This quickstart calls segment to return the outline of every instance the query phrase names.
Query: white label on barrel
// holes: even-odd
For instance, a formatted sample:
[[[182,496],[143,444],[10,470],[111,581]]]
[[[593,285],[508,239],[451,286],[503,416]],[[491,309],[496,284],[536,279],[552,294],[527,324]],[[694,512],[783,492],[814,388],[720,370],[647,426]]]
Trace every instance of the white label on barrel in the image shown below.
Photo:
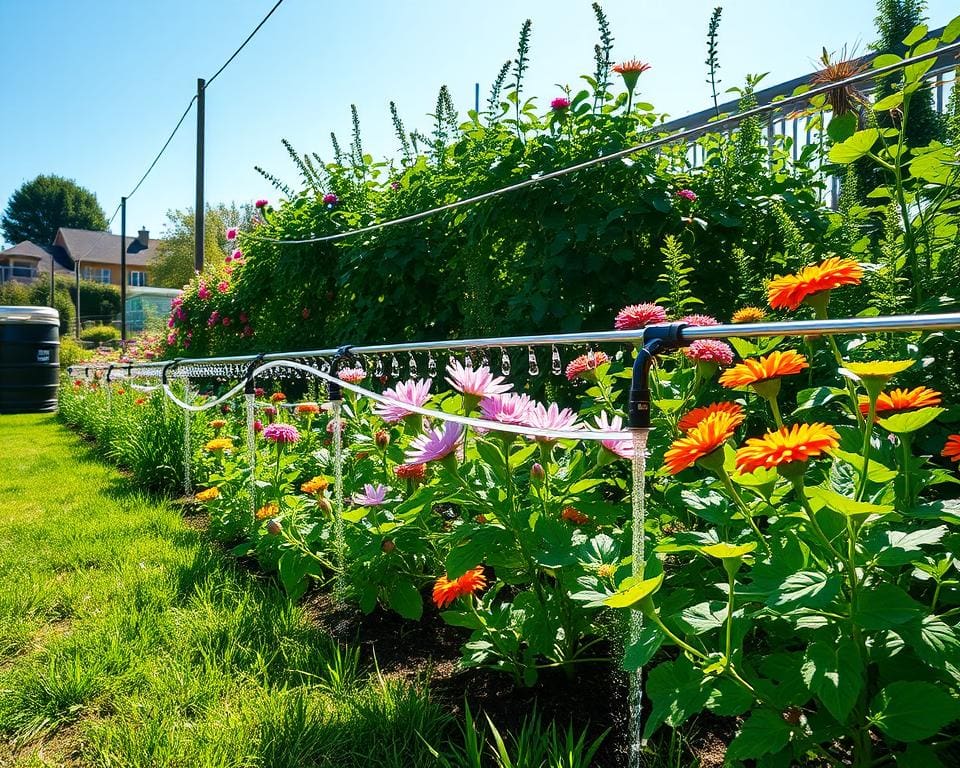
[[[48,363],[50,360],[50,349],[38,349],[37,351],[36,362],[41,363]]]

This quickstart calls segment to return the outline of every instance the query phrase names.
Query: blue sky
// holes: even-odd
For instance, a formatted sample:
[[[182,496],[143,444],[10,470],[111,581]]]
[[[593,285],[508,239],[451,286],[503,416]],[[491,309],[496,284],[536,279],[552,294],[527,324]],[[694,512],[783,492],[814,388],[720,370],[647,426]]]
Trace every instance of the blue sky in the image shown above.
[[[397,151],[387,105],[396,100],[408,128],[428,126],[439,86],[447,83],[462,113],[473,106],[474,82],[481,83],[481,103],[500,65],[514,55],[518,32],[525,18],[533,19],[531,64],[525,90],[545,107],[563,84],[578,85],[580,74],[592,72],[597,30],[588,0],[489,0],[485,2],[356,0],[338,3],[321,0],[286,0],[261,31],[207,92],[207,200],[211,202],[276,198],[277,193],[252,167],[258,164],[294,185],[298,179],[279,141],[287,137],[297,149],[331,157],[329,134],[334,130],[347,145],[351,102],[359,106],[365,149],[378,158]],[[21,183],[43,172],[65,175],[94,191],[109,216],[147,168],[196,89],[196,77],[210,77],[266,13],[276,0],[0,0],[0,26],[6,73],[0,123],[0,207]],[[768,85],[811,71],[820,50],[856,44],[862,53],[873,38],[874,0],[716,0],[607,0],[603,5],[613,26],[615,59],[637,57],[654,65],[639,83],[643,99],[676,117],[707,107],[709,96],[704,63],[706,26],[714,4],[724,5],[720,34],[722,88],[739,85],[746,73],[769,72]],[[128,231],[145,224],[154,234],[163,229],[167,209],[193,205],[195,120],[193,112],[162,159],[128,206]],[[955,0],[929,0],[930,27],[945,24],[958,10]]]

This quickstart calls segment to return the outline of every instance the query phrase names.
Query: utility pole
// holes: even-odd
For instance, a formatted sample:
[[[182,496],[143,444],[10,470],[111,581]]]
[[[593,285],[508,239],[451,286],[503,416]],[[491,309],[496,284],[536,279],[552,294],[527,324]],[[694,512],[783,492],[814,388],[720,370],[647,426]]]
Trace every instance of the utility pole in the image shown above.
[[[202,77],[197,79],[197,131],[196,154],[196,176],[195,225],[195,268],[199,273],[204,269],[204,215],[205,211],[204,196],[204,132],[205,110],[205,81]]]
[[[121,197],[121,230],[120,245],[121,249],[120,264],[120,287],[121,309],[121,342],[125,342],[127,338],[126,315],[126,287],[127,283],[126,266],[126,254],[127,250],[126,243],[126,197]]]
[[[80,260],[76,259],[74,262],[75,274],[75,303],[76,311],[75,326],[76,338],[79,342],[80,334],[81,321],[80,318],[81,307],[80,296]]]

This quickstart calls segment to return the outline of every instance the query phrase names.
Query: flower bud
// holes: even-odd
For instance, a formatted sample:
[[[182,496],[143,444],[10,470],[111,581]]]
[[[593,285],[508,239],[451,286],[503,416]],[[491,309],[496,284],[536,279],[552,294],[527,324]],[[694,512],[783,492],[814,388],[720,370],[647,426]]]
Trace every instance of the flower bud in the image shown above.
[[[538,461],[532,465],[530,472],[531,482],[537,487],[541,487],[545,479],[546,475],[544,468]]]
[[[384,553],[388,553],[392,552],[396,549],[396,545],[394,541],[390,539],[384,539],[381,545],[381,549]]]
[[[375,443],[378,449],[384,450],[390,443],[390,436],[388,432],[384,430],[381,430],[376,433],[375,438]]]
[[[266,525],[267,532],[271,535],[279,535],[282,530],[282,525],[278,520],[274,518],[269,520]]]
[[[318,507],[327,515],[331,515],[333,511],[333,507],[329,499],[325,497],[320,497],[317,501]]]

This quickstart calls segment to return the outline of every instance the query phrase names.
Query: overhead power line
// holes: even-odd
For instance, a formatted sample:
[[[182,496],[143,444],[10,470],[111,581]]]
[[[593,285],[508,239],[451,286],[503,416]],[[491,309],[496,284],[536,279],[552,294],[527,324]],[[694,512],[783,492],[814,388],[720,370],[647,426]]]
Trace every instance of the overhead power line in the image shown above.
[[[169,145],[189,113],[197,97],[193,96],[187,106],[176,125],[159,152],[131,192],[125,198],[130,199],[136,192],[149,175]]]
[[[263,26],[270,17],[279,7],[284,0],[278,0],[276,3],[261,21],[248,36],[239,47],[216,72],[213,76],[207,79],[205,87],[209,87],[214,81],[244,48]]]

